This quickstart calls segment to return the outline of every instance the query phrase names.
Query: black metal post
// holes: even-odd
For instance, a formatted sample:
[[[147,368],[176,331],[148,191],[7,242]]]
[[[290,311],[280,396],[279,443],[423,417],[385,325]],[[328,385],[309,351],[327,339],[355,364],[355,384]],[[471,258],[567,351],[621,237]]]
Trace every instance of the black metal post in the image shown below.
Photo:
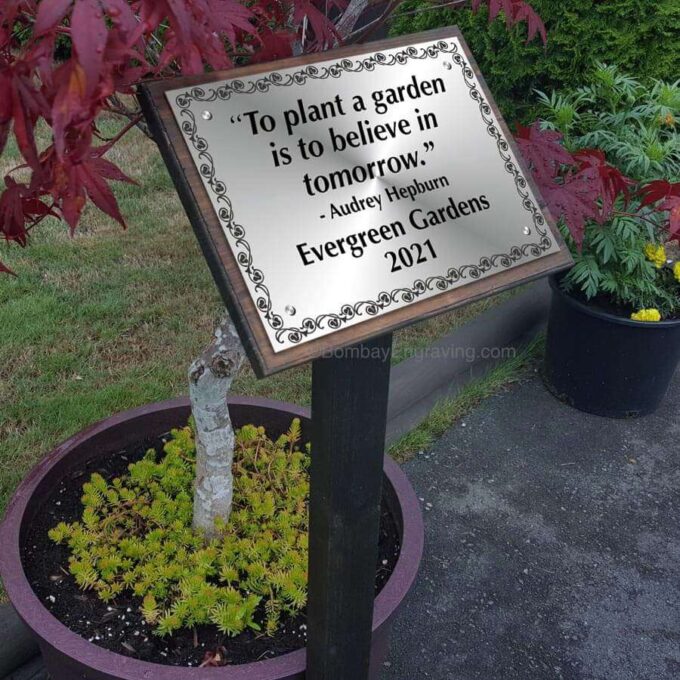
[[[375,576],[377,559],[381,493],[392,336],[388,334],[368,342],[338,351],[332,358],[319,359],[313,362],[312,413],[312,450],[310,506],[309,578],[307,673],[308,680],[367,680],[369,671]]]

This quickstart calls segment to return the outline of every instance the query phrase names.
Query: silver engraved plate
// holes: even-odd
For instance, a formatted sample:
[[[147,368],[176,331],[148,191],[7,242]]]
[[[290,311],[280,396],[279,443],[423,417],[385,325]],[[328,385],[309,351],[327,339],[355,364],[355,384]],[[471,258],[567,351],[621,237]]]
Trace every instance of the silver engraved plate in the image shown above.
[[[458,38],[451,38],[398,48],[170,91],[166,94],[275,353],[559,251],[557,244]]]

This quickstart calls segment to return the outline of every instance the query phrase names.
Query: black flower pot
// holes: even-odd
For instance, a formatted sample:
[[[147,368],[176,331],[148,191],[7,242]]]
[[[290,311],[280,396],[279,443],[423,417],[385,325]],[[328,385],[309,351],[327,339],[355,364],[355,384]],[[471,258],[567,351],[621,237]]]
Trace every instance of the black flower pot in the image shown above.
[[[547,336],[544,379],[549,390],[560,400],[582,411],[612,418],[636,417],[652,413],[658,408],[666,393],[680,358],[680,321],[639,322],[607,313],[579,301],[561,290],[558,277],[550,278],[552,297]]]

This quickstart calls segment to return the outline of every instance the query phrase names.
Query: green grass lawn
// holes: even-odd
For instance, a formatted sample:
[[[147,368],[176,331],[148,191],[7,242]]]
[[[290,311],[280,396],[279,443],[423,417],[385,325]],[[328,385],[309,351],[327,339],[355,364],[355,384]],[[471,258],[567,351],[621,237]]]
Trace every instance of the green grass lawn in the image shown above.
[[[210,340],[213,325],[221,310],[220,300],[164,166],[154,144],[135,129],[108,156],[139,182],[138,186],[118,185],[116,190],[130,229],[126,231],[95,209],[88,209],[73,239],[64,224],[54,221],[40,226],[27,249],[0,248],[0,257],[19,277],[0,276],[0,516],[12,491],[34,463],[57,443],[91,423],[123,409],[185,393],[187,366]],[[276,398],[304,404],[309,403],[311,371],[307,365],[258,382],[246,366],[234,386],[234,392]],[[396,334],[393,354],[396,362],[493,304],[492,299],[417,325]],[[3,175],[18,162],[17,148],[11,145],[0,160]],[[108,135],[115,131],[114,122],[105,120],[101,126]]]

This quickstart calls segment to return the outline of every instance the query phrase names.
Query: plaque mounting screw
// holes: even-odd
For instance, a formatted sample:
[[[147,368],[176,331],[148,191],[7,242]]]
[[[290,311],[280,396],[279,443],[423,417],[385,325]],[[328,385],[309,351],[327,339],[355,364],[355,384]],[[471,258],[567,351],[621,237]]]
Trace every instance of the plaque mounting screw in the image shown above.
[[[450,63],[448,62],[444,62],[443,65],[447,70],[450,70],[452,67]]]
[[[285,311],[288,315],[293,316],[296,314],[296,310],[294,306],[290,305],[286,305],[285,310]]]
[[[523,234],[525,235],[529,235],[531,234],[531,230],[530,227],[524,227],[523,230]]]
[[[211,120],[213,116],[211,112],[207,110],[204,110],[201,115],[204,120]]]

